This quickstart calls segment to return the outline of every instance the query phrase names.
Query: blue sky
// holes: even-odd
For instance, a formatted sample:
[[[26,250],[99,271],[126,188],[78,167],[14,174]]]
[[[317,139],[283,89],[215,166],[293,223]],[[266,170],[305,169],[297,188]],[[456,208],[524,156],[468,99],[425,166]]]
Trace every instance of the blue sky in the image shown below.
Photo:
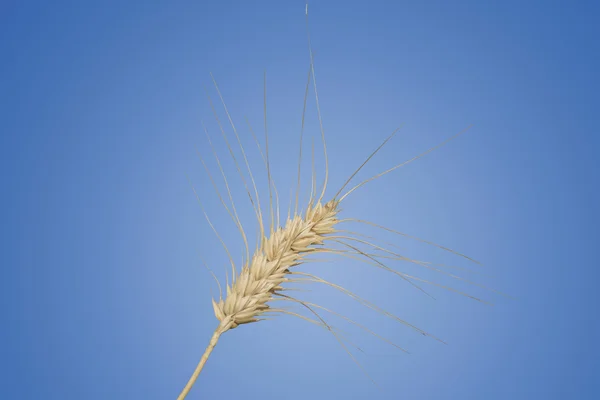
[[[327,331],[288,316],[238,328],[224,335],[188,398],[379,399],[592,399],[600,397],[597,304],[598,184],[599,29],[595,2],[501,1],[354,2],[321,1],[310,5],[310,23],[319,97],[329,153],[330,197],[374,148],[400,125],[401,131],[356,177],[364,179],[414,156],[473,124],[469,131],[442,148],[358,190],[344,201],[342,217],[365,219],[457,249],[483,262],[479,266],[434,248],[359,225],[360,232],[398,246],[403,254],[465,269],[460,275],[512,295],[512,299],[398,262],[393,267],[482,297],[495,304],[488,306],[433,286],[424,286],[436,300],[427,297],[396,276],[344,259],[302,267],[342,284],[449,343],[443,346],[326,289],[313,285],[313,292],[298,294],[355,319],[412,352],[408,356],[331,315],[329,319],[365,352],[349,347],[377,385],[373,384]],[[257,226],[205,95],[219,100],[209,74],[215,75],[257,176],[261,193],[267,194],[264,167],[244,119],[246,115],[263,143],[263,74],[266,70],[270,159],[284,217],[294,183],[304,90],[309,66],[303,2],[80,1],[30,2],[3,1],[0,7],[2,230],[0,397],[20,399],[174,399],[191,374],[217,324],[209,299],[218,291],[201,258],[223,279],[227,258],[203,216],[190,185],[190,180],[239,264],[244,253],[241,240],[213,192],[196,153],[197,148],[216,175],[218,171],[202,128],[204,122],[224,163],[240,213],[252,244]],[[310,141],[315,138],[317,176],[322,180],[323,168],[314,96],[311,90],[307,111],[304,171],[309,171]],[[222,122],[228,122],[219,103],[215,104]],[[304,175],[304,201],[310,176]]]

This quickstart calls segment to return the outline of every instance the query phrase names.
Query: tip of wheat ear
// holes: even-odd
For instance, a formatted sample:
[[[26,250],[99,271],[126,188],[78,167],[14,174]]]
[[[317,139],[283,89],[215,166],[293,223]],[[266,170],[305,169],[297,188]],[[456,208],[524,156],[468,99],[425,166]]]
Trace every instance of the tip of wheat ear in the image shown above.
[[[265,237],[261,245],[256,251],[249,262],[243,268],[232,284],[228,285],[226,298],[212,301],[215,314],[225,331],[243,324],[259,321],[257,317],[269,309],[268,303],[278,291],[283,289],[280,285],[288,280],[287,276],[290,272],[290,268],[300,264],[303,254],[311,251],[311,246],[321,244],[326,239],[326,235],[335,232],[334,226],[338,222],[337,215],[339,211],[337,199],[323,204],[319,202],[308,207],[303,217],[297,215],[287,221],[284,227],[280,227],[272,233],[270,237]]]

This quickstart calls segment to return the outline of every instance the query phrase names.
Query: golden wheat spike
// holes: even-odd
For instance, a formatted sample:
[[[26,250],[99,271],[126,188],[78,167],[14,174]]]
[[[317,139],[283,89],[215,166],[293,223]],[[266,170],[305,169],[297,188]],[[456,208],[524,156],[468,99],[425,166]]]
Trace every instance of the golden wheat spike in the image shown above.
[[[294,211],[280,227],[279,197],[271,172],[267,110],[266,72],[264,78],[263,112],[265,135],[265,149],[264,154],[249,122],[248,126],[261,154],[267,174],[268,192],[268,225],[263,219],[257,186],[237,129],[220,90],[212,74],[212,79],[243,156],[253,189],[253,196],[211,102],[212,108],[232,159],[241,178],[257,218],[259,237],[257,247],[252,255],[248,255],[240,268],[235,267],[232,256],[206,214],[206,218],[225,248],[231,263],[234,276],[226,282],[225,289],[226,297],[221,296],[221,284],[219,300],[211,300],[218,325],[199,363],[178,398],[182,400],[187,396],[222,334],[243,325],[264,320],[267,315],[283,314],[299,318],[324,328],[331,332],[356,363],[361,366],[346,346],[340,333],[325,321],[316,310],[318,309],[337,316],[401,350],[406,351],[358,322],[318,304],[311,303],[283,293],[292,289],[285,286],[291,284],[321,284],[345,294],[360,304],[400,323],[423,335],[444,343],[444,341],[389,312],[340,285],[298,269],[305,263],[323,261],[307,258],[313,254],[328,254],[355,259],[393,273],[425,293],[415,282],[438,286],[479,301],[483,300],[449,287],[398,271],[383,263],[381,259],[393,261],[406,261],[472,284],[474,283],[436,268],[425,262],[413,260],[376,243],[374,239],[359,232],[338,229],[339,224],[349,222],[372,226],[379,229],[428,244],[476,263],[472,258],[443,246],[364,220],[352,218],[339,218],[340,204],[346,197],[372,180],[377,179],[437,149],[464,132],[459,133],[407,161],[396,165],[355,185],[339,197],[346,187],[358,173],[398,132],[398,128],[378,146],[350,176],[329,201],[324,201],[329,178],[329,162],[315,76],[314,61],[308,26],[308,5],[306,11],[306,26],[310,64],[303,106]],[[319,193],[316,180],[314,143],[312,147],[312,166],[310,198],[303,212],[298,212],[301,175],[302,147],[307,98],[311,80],[312,80],[325,166],[322,188]],[[228,181],[218,158],[215,154],[232,206],[228,207],[213,182],[214,189],[244,239],[245,249],[248,254],[247,238],[235,208]],[[284,301],[301,306],[312,314],[316,319],[279,307],[274,308],[270,305],[276,301]],[[360,247],[365,246],[371,250],[365,250]],[[336,248],[340,244],[344,249]]]

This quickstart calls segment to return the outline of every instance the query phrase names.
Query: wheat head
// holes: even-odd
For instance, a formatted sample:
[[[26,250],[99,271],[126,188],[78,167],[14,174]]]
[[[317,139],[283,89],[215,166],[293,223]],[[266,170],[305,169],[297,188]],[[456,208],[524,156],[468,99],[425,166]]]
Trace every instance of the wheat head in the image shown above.
[[[243,324],[259,321],[257,317],[269,309],[268,302],[276,295],[285,289],[280,284],[290,280],[291,268],[301,263],[303,255],[315,249],[310,246],[323,244],[327,235],[335,232],[334,226],[338,221],[336,217],[338,212],[336,201],[331,201],[325,204],[318,203],[307,210],[304,217],[297,216],[288,220],[285,226],[276,230],[270,237],[264,239],[263,244],[254,255],[249,265],[243,267],[234,284],[227,288],[227,297],[218,301],[213,300],[214,311],[217,318],[223,326],[231,329]]]
[[[209,100],[222,135],[254,209],[259,227],[259,244],[251,257],[245,232],[237,213],[227,178],[217,155],[213,152],[227,190],[227,196],[221,195],[204,161],[200,158],[222,204],[229,214],[243,238],[247,252],[246,262],[238,272],[227,248],[205,212],[205,217],[227,252],[231,262],[232,270],[231,281],[226,284],[225,298],[220,294],[218,300],[212,299],[213,310],[219,323],[199,363],[178,399],[183,400],[189,392],[222,334],[241,325],[260,321],[262,315],[269,313],[292,315],[323,327],[333,333],[352,358],[358,363],[347,349],[339,333],[324,320],[317,310],[335,314],[375,336],[404,351],[401,347],[352,320],[320,305],[303,301],[286,294],[285,283],[317,283],[326,285],[347,295],[361,304],[401,323],[426,336],[443,341],[416,327],[341,286],[315,275],[297,270],[302,263],[312,261],[306,256],[317,253],[327,253],[358,260],[393,273],[425,293],[418,283],[432,284],[479,301],[484,301],[466,293],[392,269],[385,264],[389,260],[407,261],[423,267],[469,283],[474,283],[425,262],[411,259],[374,242],[371,238],[357,232],[340,229],[339,224],[352,223],[367,225],[431,245],[477,263],[472,258],[443,246],[364,220],[349,218],[339,219],[340,205],[346,197],[366,184],[387,174],[425,155],[465,132],[460,132],[441,143],[408,160],[360,182],[342,194],[347,185],[380,149],[397,133],[398,128],[378,146],[354,172],[329,201],[324,201],[328,180],[328,160],[314,70],[314,61],[308,35],[310,63],[303,110],[298,165],[298,183],[296,195],[296,207],[283,226],[279,226],[279,207],[273,207],[273,191],[277,192],[270,173],[268,134],[266,130],[266,77],[265,82],[265,154],[259,146],[267,172],[269,192],[270,224],[264,222],[258,190],[236,128],[214,77],[213,82],[240,148],[251,184],[246,179],[229,142],[209,95]],[[300,186],[300,169],[302,154],[302,136],[309,84],[312,80],[325,160],[325,176],[320,195],[317,194],[313,152],[313,173],[310,199],[304,212],[298,212],[298,193]],[[273,306],[274,301],[283,301],[295,303],[307,309],[314,318]],[[212,143],[205,127],[211,149]],[[229,206],[224,198],[229,198]]]

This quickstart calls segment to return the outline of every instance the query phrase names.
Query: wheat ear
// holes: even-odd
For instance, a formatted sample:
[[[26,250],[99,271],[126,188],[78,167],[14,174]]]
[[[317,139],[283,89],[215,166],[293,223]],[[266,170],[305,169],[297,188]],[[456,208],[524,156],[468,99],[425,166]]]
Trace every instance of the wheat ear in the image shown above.
[[[210,104],[222,135],[254,209],[259,224],[259,242],[251,258],[245,232],[237,213],[228,181],[217,154],[213,151],[228,194],[222,197],[202,157],[202,162],[218,196],[243,238],[247,256],[243,266],[238,273],[229,251],[205,212],[206,219],[224,247],[232,266],[231,282],[226,283],[225,299],[220,293],[218,301],[212,300],[213,309],[219,323],[201,359],[177,400],[182,400],[187,396],[222,334],[241,325],[255,322],[265,319],[265,314],[285,314],[298,317],[321,326],[333,333],[352,358],[358,363],[346,348],[340,333],[326,322],[315,309],[332,313],[361,328],[401,350],[405,350],[349,318],[316,304],[305,302],[283,293],[289,289],[282,286],[287,283],[297,283],[324,284],[350,297],[366,307],[404,324],[419,333],[443,342],[438,338],[401,319],[341,286],[314,275],[299,271],[294,268],[308,261],[317,262],[313,259],[307,259],[308,255],[326,253],[359,260],[397,275],[421,291],[427,293],[418,283],[432,284],[476,300],[482,300],[448,287],[397,271],[387,266],[383,261],[394,260],[407,261],[423,267],[472,284],[476,284],[437,268],[430,263],[410,259],[370,241],[370,237],[351,231],[338,229],[337,224],[352,222],[369,225],[379,229],[431,245],[477,263],[471,258],[446,247],[367,221],[349,218],[339,219],[340,205],[345,198],[368,183],[422,157],[463,133],[459,133],[407,161],[396,165],[355,185],[344,193],[346,187],[356,175],[398,132],[398,128],[376,148],[345,182],[329,202],[324,201],[328,180],[328,160],[314,69],[314,63],[308,27],[308,13],[306,11],[310,64],[303,108],[297,183],[294,209],[289,211],[285,226],[279,226],[279,204],[277,191],[271,177],[267,123],[266,90],[266,74],[264,91],[265,151],[264,154],[249,123],[250,130],[255,139],[264,162],[269,186],[269,223],[265,225],[257,187],[236,128],[214,77],[212,79],[242,154],[253,190],[249,186],[209,97]],[[305,212],[298,212],[298,195],[300,188],[303,131],[309,85],[312,79],[325,162],[324,180],[320,194],[317,187],[314,165],[314,146],[311,193]],[[313,319],[281,308],[273,308],[270,304],[277,300],[300,304],[317,318]],[[211,149],[212,144],[205,128]],[[225,198],[229,199],[230,206],[226,204]],[[277,206],[273,205],[273,193]]]

